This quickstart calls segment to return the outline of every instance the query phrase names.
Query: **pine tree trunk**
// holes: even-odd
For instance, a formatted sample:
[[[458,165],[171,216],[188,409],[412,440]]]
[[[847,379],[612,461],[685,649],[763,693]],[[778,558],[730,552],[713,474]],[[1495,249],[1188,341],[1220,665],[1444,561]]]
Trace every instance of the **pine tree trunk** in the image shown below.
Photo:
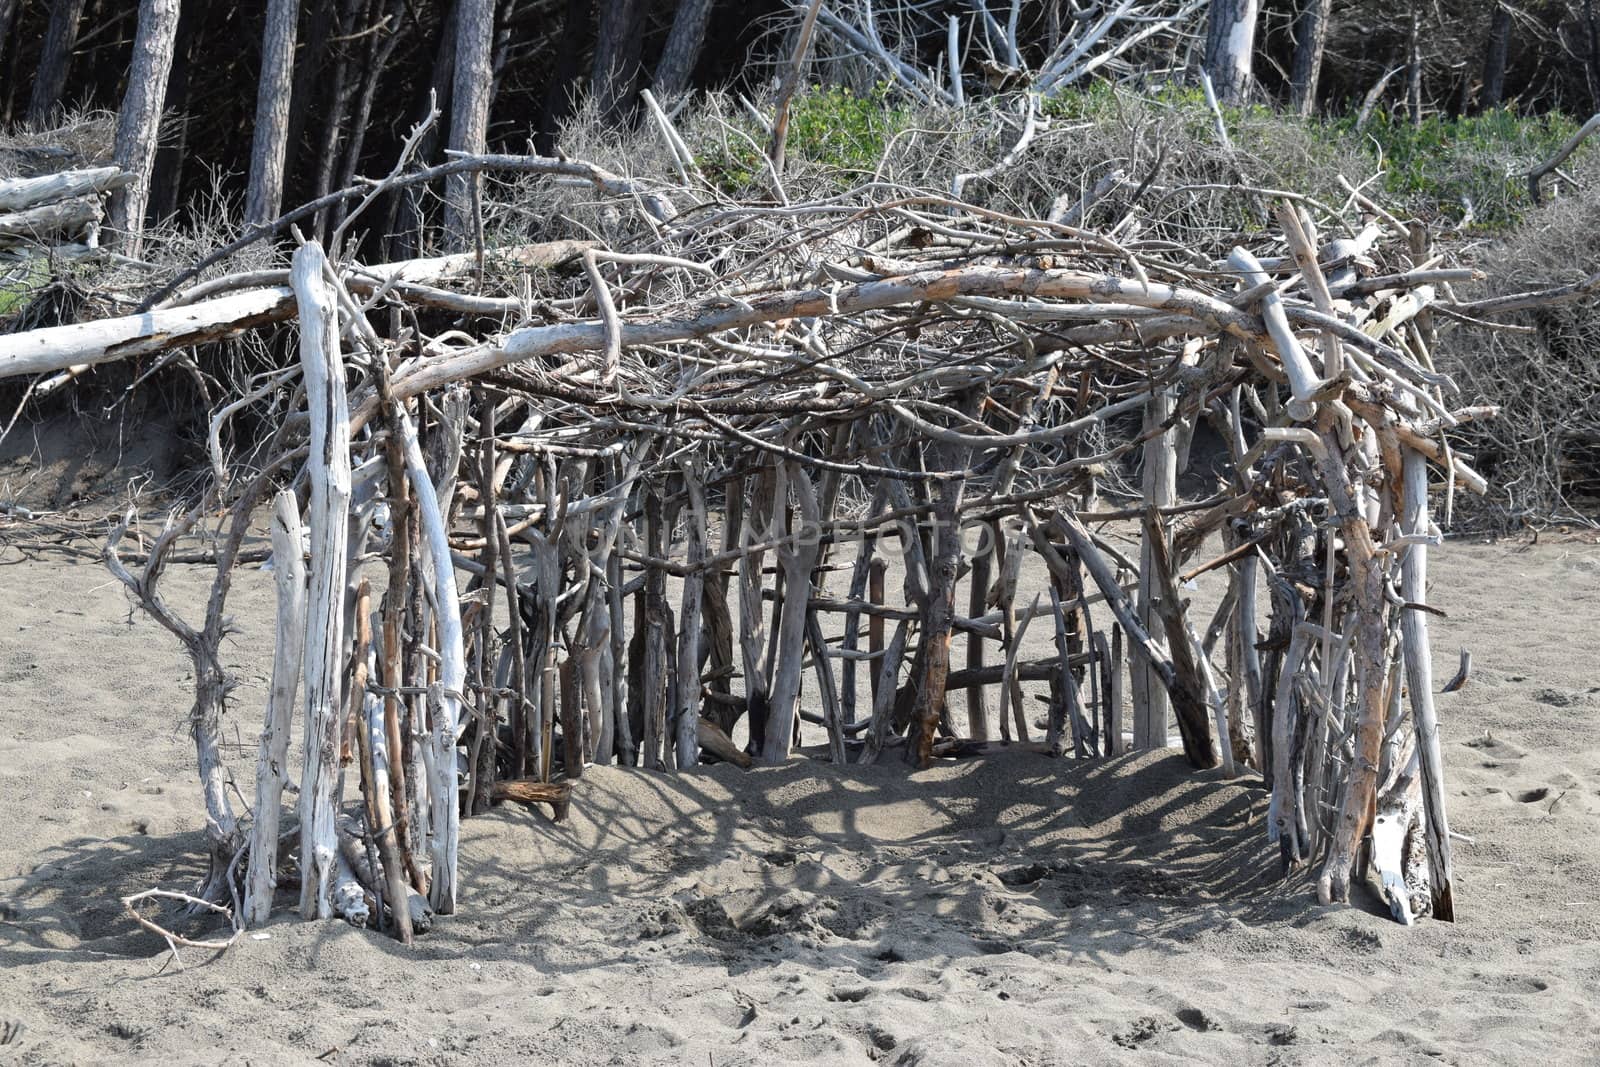
[[[1600,110],[1600,16],[1597,16],[1593,0],[1584,0],[1584,16],[1586,25],[1588,49],[1587,64],[1591,92],[1594,98],[1596,110]]]
[[[1253,85],[1252,71],[1254,40],[1259,9],[1258,0],[1211,0],[1205,65],[1219,100],[1225,103],[1237,103],[1246,98]]]
[[[113,193],[110,206],[110,227],[121,233],[126,255],[139,256],[151,178],[167,84],[171,73],[181,0],[141,0],[136,34],[126,91],[118,116],[114,155],[118,166],[133,176],[130,182]]]
[[[401,38],[397,32],[370,32],[368,36],[359,89],[355,94],[355,110],[349,125],[349,136],[343,152],[343,163],[338,174],[336,188],[347,188],[354,184],[370,122],[379,82]],[[389,13],[380,16],[382,23],[392,28],[399,26],[405,12],[405,0],[391,0]],[[351,201],[337,206],[334,211],[335,222],[342,223]]]
[[[681,0],[671,30],[654,74],[653,91],[658,98],[664,99],[684,92],[688,87],[703,47],[714,0]]]
[[[492,74],[491,55],[495,14],[494,0],[458,0],[455,58],[450,127],[449,148],[459,152],[480,153],[485,152]],[[473,205],[477,178],[473,175],[454,175],[446,180],[446,248],[452,251],[464,250],[471,244],[474,230]]]
[[[299,0],[269,0],[263,32],[261,69],[258,83],[245,221],[247,225],[272,220],[278,215],[282,201],[299,7]]]
[[[7,66],[8,61],[15,58],[9,47],[14,39],[13,30],[22,0],[0,0],[0,101],[6,95],[9,85]]]
[[[303,45],[299,47],[294,69],[286,142],[285,174],[291,173],[315,100],[323,97],[326,92],[322,77],[323,66],[333,28],[335,0],[314,0]]]
[[[38,126],[49,121],[54,111],[61,105],[86,0],[53,0],[50,17],[40,56],[27,116],[28,123]]]
[[[602,120],[608,124],[614,123],[630,103],[638,77],[642,32],[646,6],[641,0],[603,0],[600,11],[598,34],[595,50],[592,83],[592,93]]]
[[[1421,32],[1420,14],[1414,0],[1410,7],[1410,26],[1408,43],[1407,92],[1408,110],[1413,127],[1420,127],[1422,122],[1422,58],[1420,38]]]
[[[540,154],[554,155],[556,146],[556,136],[561,126],[574,110],[577,87],[581,76],[581,60],[588,47],[590,25],[588,17],[592,5],[590,0],[567,0],[563,26],[535,140],[535,148]]]
[[[1503,5],[1497,4],[1491,18],[1486,45],[1482,79],[1483,87],[1479,103],[1482,110],[1490,110],[1500,106],[1503,100],[1505,75],[1512,27],[1510,10]]]
[[[1301,117],[1309,118],[1315,110],[1317,89],[1330,23],[1331,0],[1309,0],[1296,23],[1296,42],[1291,75],[1291,102],[1294,109]]]
[[[316,154],[316,174],[312,194],[314,199],[319,199],[332,191],[341,143],[348,125],[348,116],[355,89],[351,76],[349,53],[342,45],[335,54],[331,83],[329,110],[325,118],[321,141]],[[336,23],[337,38],[347,45],[365,26],[371,0],[345,0]],[[317,214],[316,232],[319,240],[325,240],[331,227],[328,223],[332,212],[324,211]]]
[[[181,17],[172,70],[163,107],[163,114],[174,117],[172,139],[158,146],[152,173],[147,217],[153,220],[170,219],[177,213],[180,199],[189,132],[188,107],[191,63],[194,57],[195,41],[198,36],[195,19]]]

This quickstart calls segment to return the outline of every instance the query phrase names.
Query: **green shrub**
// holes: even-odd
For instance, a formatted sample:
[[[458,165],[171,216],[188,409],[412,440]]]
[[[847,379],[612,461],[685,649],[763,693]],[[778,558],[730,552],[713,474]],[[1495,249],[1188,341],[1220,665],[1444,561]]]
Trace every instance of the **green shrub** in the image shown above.
[[[1469,204],[1477,226],[1497,230],[1515,223],[1531,205],[1526,176],[1528,171],[1555,152],[1577,130],[1577,123],[1562,114],[1521,116],[1509,110],[1500,109],[1473,116],[1430,116],[1416,126],[1406,116],[1379,110],[1359,136],[1364,149],[1383,165],[1383,189],[1388,195],[1424,217],[1462,218]],[[1353,116],[1328,122],[1329,129],[1343,136],[1356,137]]]

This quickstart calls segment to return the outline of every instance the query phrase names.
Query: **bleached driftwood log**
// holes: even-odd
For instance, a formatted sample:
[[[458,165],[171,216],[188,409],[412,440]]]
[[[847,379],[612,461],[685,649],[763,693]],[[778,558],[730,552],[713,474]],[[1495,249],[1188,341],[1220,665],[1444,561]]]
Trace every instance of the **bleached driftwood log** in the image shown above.
[[[38,205],[12,212],[0,213],[0,245],[23,243],[53,244],[79,237],[98,225],[103,215],[99,200],[93,197],[79,197],[68,200]]]
[[[277,621],[272,675],[256,773],[255,818],[252,830],[243,919],[246,925],[258,925],[268,921],[276,883],[282,790],[288,776],[288,752],[295,699],[298,693],[305,639],[306,577],[300,516],[294,494],[286,490],[275,495],[271,532],[277,604]]]
[[[1419,607],[1427,602],[1427,543],[1418,540],[1406,547],[1401,563],[1401,597],[1418,607],[1401,610],[1401,642],[1416,736],[1434,915],[1445,921],[1454,921],[1452,856],[1443,784],[1443,763],[1433,691],[1432,663],[1426,611]],[[1402,530],[1421,539],[1430,536],[1426,459],[1414,449],[1403,449],[1403,503]]]
[[[300,796],[300,860],[302,879],[300,907],[303,917],[327,918],[334,913],[332,887],[337,868],[336,787],[339,777],[339,727],[345,650],[344,633],[349,501],[351,495],[350,434],[336,300],[326,280],[327,259],[315,242],[304,245],[294,254],[292,282],[300,311],[300,356],[310,415],[309,481],[310,583],[307,605],[305,651],[305,754]]]
[[[41,176],[0,180],[0,212],[16,212],[42,204],[100,193],[104,193],[127,183],[132,177],[113,165],[64,171]]]

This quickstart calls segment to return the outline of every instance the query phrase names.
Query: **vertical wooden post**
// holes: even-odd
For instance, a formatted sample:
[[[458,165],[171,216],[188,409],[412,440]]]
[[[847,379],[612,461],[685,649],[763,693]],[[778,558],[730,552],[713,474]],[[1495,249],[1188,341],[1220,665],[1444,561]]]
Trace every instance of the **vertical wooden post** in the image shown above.
[[[1138,749],[1167,747],[1169,700],[1157,673],[1138,644],[1130,647],[1131,689],[1133,701],[1133,747]],[[1176,449],[1174,435],[1169,430],[1149,439],[1144,446],[1143,494],[1146,504],[1158,508],[1168,507],[1176,502]],[[1155,604],[1158,593],[1153,561],[1152,533],[1147,530],[1141,552],[1139,582],[1139,618],[1147,633],[1160,633],[1163,625]],[[1146,407],[1144,429],[1148,433],[1164,425],[1172,416],[1175,406],[1171,392],[1163,387],[1152,394]]]
[[[300,356],[310,415],[310,445],[307,469],[311,486],[309,518],[311,549],[310,584],[307,607],[305,658],[305,757],[300,796],[302,892],[299,908],[305,918],[327,918],[333,915],[331,888],[337,864],[335,785],[338,775],[340,693],[344,667],[344,609],[351,486],[349,421],[335,297],[325,279],[328,260],[315,242],[301,246],[292,257],[291,282],[300,311]]]
[[[431,791],[432,814],[430,905],[442,916],[455,913],[460,811],[456,765],[456,745],[461,729],[462,698],[466,681],[464,646],[459,598],[446,523],[434,485],[430,480],[414,426],[403,410],[395,418],[412,487],[414,506],[421,521],[422,541],[430,561],[437,648],[440,659],[438,681],[429,686],[428,707],[435,716],[429,727],[433,761]]]
[[[969,616],[977,619],[986,613],[991,581],[997,527],[991,523],[981,527],[985,532],[985,540],[973,558],[969,578],[970,585],[968,603]],[[973,741],[987,741],[989,737],[989,712],[987,700],[987,687],[980,683],[968,687],[966,694],[967,723],[969,736]],[[984,637],[974,632],[967,635],[966,667],[970,670],[982,669],[985,662]]]
[[[774,497],[774,515],[787,512],[785,482],[793,486],[799,507],[800,525],[773,523],[785,534],[777,552],[784,579],[784,591],[776,637],[770,711],[761,753],[764,762],[780,763],[788,759],[797,721],[812,578],[819,551],[817,536],[819,509],[811,476],[799,463],[787,462]]]
[[[704,572],[701,566],[706,558],[706,509],[701,470],[697,461],[685,461],[681,466],[689,511],[687,520],[688,538],[687,564],[692,569],[683,579],[677,654],[677,697],[673,721],[674,744],[677,768],[682,771],[694,768],[699,762],[698,732],[701,700],[700,659],[702,628],[701,620],[704,585]]]
[[[269,917],[276,881],[281,795],[288,772],[287,759],[293,707],[297,696],[305,640],[306,570],[303,555],[300,517],[294,494],[286,489],[275,496],[271,532],[277,602],[277,621],[271,682],[256,777],[255,820],[252,831],[243,921],[248,925],[260,925]]]
[[[949,656],[960,551],[959,511],[965,478],[955,476],[940,478],[934,489],[932,560],[928,583],[928,602],[924,613],[921,676],[913,680],[916,694],[912,709],[907,759],[920,768],[931,766],[933,741],[945,703],[945,683],[949,670]]]
[[[1401,612],[1401,639],[1414,722],[1421,773],[1434,917],[1454,922],[1452,855],[1445,801],[1442,754],[1438,734],[1438,722],[1433,700],[1431,656],[1426,611],[1410,608]],[[1407,447],[1402,454],[1404,484],[1402,533],[1424,535],[1430,530],[1426,460],[1419,452]],[[1410,604],[1426,603],[1427,573],[1426,544],[1411,544],[1402,558],[1401,597]]]

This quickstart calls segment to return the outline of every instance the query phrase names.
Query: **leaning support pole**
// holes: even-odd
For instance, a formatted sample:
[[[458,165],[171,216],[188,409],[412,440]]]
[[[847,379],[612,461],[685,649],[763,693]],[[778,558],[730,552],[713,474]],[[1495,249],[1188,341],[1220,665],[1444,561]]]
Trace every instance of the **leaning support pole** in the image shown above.
[[[914,734],[908,739],[907,759],[919,768],[930,767],[935,734],[944,710],[947,677],[949,673],[952,624],[955,613],[955,592],[960,556],[959,510],[964,488],[964,478],[946,476],[934,488],[934,543],[929,578],[928,601],[924,616],[922,672],[913,682],[917,688],[909,727]]]
[[[302,550],[302,526],[294,494],[286,489],[275,496],[271,532],[277,602],[277,622],[270,689],[256,775],[255,821],[252,828],[243,917],[246,925],[260,925],[269,918],[276,882],[281,797],[288,770],[288,750],[293,708],[298,691],[306,632],[306,571]]]
[[[311,487],[309,516],[311,560],[305,643],[305,754],[299,802],[302,879],[300,909],[304,917],[328,918],[335,914],[330,890],[337,870],[338,839],[336,830],[340,700],[344,665],[344,610],[351,487],[348,410],[335,297],[325,279],[329,264],[320,246],[313,241],[299,248],[293,256],[291,282],[300,310],[300,355],[310,415],[310,449],[306,467]]]
[[[1135,645],[1130,656],[1131,688],[1133,703],[1133,748],[1166,748],[1170,704],[1155,668],[1149,658]],[[1171,506],[1176,500],[1177,453],[1174,432],[1169,429],[1151,436],[1144,446],[1143,490],[1146,503],[1157,508]],[[1147,531],[1141,551],[1138,606],[1140,622],[1148,633],[1157,633],[1163,624],[1155,602],[1158,596],[1154,557],[1157,547],[1151,543],[1150,537],[1164,535]],[[1157,389],[1147,401],[1145,415],[1145,433],[1156,432],[1171,419],[1175,406],[1172,395],[1167,389]]]
[[[454,914],[456,901],[459,825],[458,777],[456,769],[456,744],[461,730],[462,702],[466,681],[464,645],[459,599],[446,524],[436,490],[428,474],[413,422],[405,412],[397,409],[393,425],[400,435],[407,472],[413,491],[413,505],[420,518],[425,549],[432,565],[433,601],[440,661],[438,680],[429,687],[430,737],[433,758],[430,791],[432,803],[430,853],[433,866],[428,900],[437,914]]]
[[[1444,794],[1443,763],[1433,691],[1431,653],[1426,612],[1418,607],[1401,611],[1401,639],[1418,747],[1434,917],[1454,922],[1452,856]],[[1403,534],[1426,535],[1430,532],[1426,460],[1419,452],[1408,448],[1402,451],[1403,477]],[[1409,604],[1422,606],[1426,599],[1427,573],[1427,544],[1413,542],[1402,557],[1401,596]]]

